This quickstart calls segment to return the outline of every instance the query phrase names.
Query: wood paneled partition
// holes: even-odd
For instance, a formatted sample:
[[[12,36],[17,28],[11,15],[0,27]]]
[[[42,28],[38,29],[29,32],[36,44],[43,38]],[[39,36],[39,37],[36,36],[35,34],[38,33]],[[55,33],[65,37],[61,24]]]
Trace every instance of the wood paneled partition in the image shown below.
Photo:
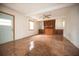
[[[50,35],[54,34],[55,26],[55,20],[48,20],[44,21],[44,33],[48,35]]]
[[[44,22],[44,29],[39,29],[39,34],[43,34],[50,35],[63,35],[63,29],[56,29],[56,24],[55,26],[56,20],[54,19],[50,20],[46,20],[42,22]]]

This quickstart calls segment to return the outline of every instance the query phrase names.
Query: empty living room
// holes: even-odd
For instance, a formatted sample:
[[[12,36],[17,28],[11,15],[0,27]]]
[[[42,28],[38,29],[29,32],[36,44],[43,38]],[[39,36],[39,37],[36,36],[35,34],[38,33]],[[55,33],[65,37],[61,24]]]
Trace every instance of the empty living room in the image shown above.
[[[79,4],[77,3],[78,4],[72,3],[0,3],[0,56],[79,56],[79,25],[78,27],[79,23]]]

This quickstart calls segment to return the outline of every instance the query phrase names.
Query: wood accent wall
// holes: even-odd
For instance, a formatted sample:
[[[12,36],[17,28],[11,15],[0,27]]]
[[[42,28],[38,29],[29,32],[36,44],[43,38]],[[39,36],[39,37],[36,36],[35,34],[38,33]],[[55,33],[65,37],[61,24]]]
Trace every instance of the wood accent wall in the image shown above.
[[[43,34],[50,35],[63,35],[63,29],[55,29],[55,19],[53,20],[48,20],[44,21],[44,29],[39,29],[39,34]]]
[[[44,28],[50,28],[55,29],[55,20],[48,20],[44,21]]]
[[[43,29],[39,29],[39,34],[44,34],[44,30]]]
[[[55,29],[55,34],[59,35],[63,35],[63,29]]]
[[[55,20],[48,20],[44,21],[44,32],[45,34],[50,35],[54,34],[55,24]]]

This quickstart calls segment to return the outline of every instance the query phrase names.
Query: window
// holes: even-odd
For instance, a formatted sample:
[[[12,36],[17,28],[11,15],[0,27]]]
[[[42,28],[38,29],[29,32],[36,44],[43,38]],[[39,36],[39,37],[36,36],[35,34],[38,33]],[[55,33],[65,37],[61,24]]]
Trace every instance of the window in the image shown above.
[[[30,30],[34,30],[34,22],[33,21],[29,21],[30,29]]]
[[[1,19],[0,17],[0,25],[9,26],[11,26],[11,20],[5,19]]]
[[[65,24],[65,20],[61,19],[57,20],[56,19],[56,23],[55,26],[56,24],[56,29],[64,29]]]

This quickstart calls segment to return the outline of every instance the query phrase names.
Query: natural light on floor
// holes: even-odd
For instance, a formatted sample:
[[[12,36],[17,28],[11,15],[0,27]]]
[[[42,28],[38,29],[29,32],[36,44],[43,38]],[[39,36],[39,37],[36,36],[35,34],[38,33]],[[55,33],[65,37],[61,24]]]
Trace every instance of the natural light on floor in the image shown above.
[[[30,44],[29,50],[31,51],[34,47],[34,41],[31,41]]]

